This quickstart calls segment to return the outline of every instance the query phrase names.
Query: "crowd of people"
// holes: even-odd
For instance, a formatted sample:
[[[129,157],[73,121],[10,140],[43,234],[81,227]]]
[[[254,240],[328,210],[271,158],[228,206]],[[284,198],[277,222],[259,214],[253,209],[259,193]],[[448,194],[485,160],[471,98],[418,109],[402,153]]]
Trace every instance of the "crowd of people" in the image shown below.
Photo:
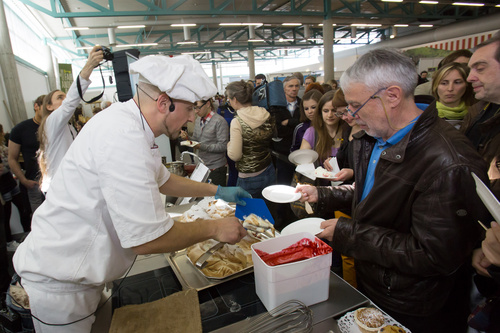
[[[264,74],[255,75],[255,82],[241,80],[229,83],[221,96],[198,62],[189,57],[146,56],[130,66],[131,73],[139,74],[136,95],[128,102],[101,105],[108,110],[97,113],[88,123],[68,124],[81,101],[74,82],[66,94],[58,89],[40,97],[34,103],[35,116],[14,126],[7,141],[0,130],[1,214],[5,228],[5,240],[0,239],[0,247],[15,247],[14,265],[29,296],[36,332],[64,332],[68,327],[48,324],[71,324],[73,331],[89,332],[104,284],[124,275],[137,254],[169,252],[209,238],[234,244],[247,233],[234,216],[208,223],[179,224],[166,214],[159,193],[171,196],[210,196],[244,204],[243,198],[262,198],[262,189],[273,184],[296,185],[302,202],[311,204],[314,213],[306,213],[299,206],[268,203],[278,230],[305,215],[325,217],[319,237],[329,241],[338,259],[333,266],[348,262],[356,277],[350,282],[382,309],[413,332],[466,332],[469,326],[487,332],[500,332],[500,229],[476,193],[473,172],[500,198],[500,33],[473,50],[457,50],[442,60],[431,78],[425,70],[419,74],[412,60],[397,50],[377,49],[362,55],[337,81],[320,83],[316,77],[295,73],[282,81],[282,106],[270,109],[254,105],[253,92],[269,82]],[[210,183],[200,183],[169,173],[161,162],[155,138],[165,133],[175,143],[178,139],[195,141],[193,149],[209,170]],[[316,165],[333,171],[331,161],[337,161],[340,170],[333,180],[344,183],[334,187],[329,180],[299,180],[288,155],[297,150],[315,150],[319,156]],[[95,46],[78,77],[83,93],[88,88],[91,71],[103,60],[102,50]],[[14,243],[9,226],[11,202],[18,208],[25,233],[31,231],[21,245]],[[468,314],[484,301],[490,308],[487,324]],[[157,74],[175,68],[182,67],[175,78]],[[9,276],[2,271],[0,282],[3,292],[8,286]],[[192,134],[185,129],[186,123],[194,123]],[[486,233],[476,221],[486,223]],[[4,253],[0,252],[0,263],[6,262]]]

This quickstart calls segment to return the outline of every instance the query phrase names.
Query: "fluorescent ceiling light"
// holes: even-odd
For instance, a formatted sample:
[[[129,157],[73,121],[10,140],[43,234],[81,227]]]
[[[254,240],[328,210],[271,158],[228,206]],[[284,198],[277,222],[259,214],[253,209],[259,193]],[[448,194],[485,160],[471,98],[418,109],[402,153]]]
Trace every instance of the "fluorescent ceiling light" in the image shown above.
[[[357,23],[353,23],[355,24],[351,24],[351,26],[356,27],[380,27],[383,25],[381,24],[371,24]]]
[[[70,31],[81,30],[89,30],[89,27],[67,27],[63,29]]]
[[[396,36],[392,34],[391,36],[390,34],[390,39],[396,38],[394,37]]]
[[[423,24],[419,25],[419,27],[433,27],[433,25],[429,24]]]
[[[494,7],[500,7],[500,4],[498,4]]]
[[[439,2],[437,1],[421,0],[423,1],[419,1],[419,3],[424,4],[439,4]]]
[[[461,6],[476,6],[480,7],[484,6],[484,3],[475,3],[459,2],[456,2],[452,3],[452,5]]]
[[[241,52],[238,50],[225,50],[227,51],[223,51],[226,52],[230,53],[233,52]]]
[[[380,0],[383,2],[403,2],[403,0]]]
[[[189,27],[196,26],[196,24],[194,23],[181,23],[179,24],[171,24],[171,27]]]
[[[311,41],[321,41],[319,42],[324,41],[322,39],[318,38],[309,38],[306,40]]]
[[[264,40],[262,39],[249,39],[248,42],[264,42]]]
[[[406,24],[395,24],[394,27],[407,27],[410,25]]]
[[[220,26],[258,26],[263,25],[263,23],[219,23]]]
[[[317,25],[319,26],[323,26],[323,24],[321,23],[319,24]],[[333,25],[332,23],[332,26],[336,26],[338,25],[334,23]]]
[[[180,41],[182,42],[178,42],[176,43],[180,45],[191,44],[196,44],[196,42],[194,41]]]
[[[76,47],[76,50],[89,50],[93,49],[93,46],[87,46],[83,47]]]
[[[216,40],[212,42],[216,43],[230,43],[233,41],[231,40]]]
[[[281,38],[280,37],[278,41],[281,42],[292,42],[295,40],[292,38],[287,39]]]
[[[130,29],[141,28],[145,28],[145,25],[132,25],[128,26],[119,26],[116,28],[121,29]]]
[[[124,44],[116,45],[116,47],[131,47],[148,46],[156,46],[159,44],[157,43],[139,43],[137,44]]]
[[[283,26],[300,26],[303,24],[301,23],[282,23]]]

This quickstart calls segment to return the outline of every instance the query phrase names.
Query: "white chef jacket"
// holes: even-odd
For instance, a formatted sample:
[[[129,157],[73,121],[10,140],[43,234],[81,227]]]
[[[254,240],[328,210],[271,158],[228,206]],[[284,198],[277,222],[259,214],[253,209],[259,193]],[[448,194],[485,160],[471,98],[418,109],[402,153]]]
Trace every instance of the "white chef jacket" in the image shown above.
[[[92,118],[84,127],[69,149],[52,181],[51,188],[44,203],[34,212],[32,223],[32,231],[17,250],[13,259],[16,271],[22,278],[37,283],[44,283],[45,290],[55,284],[57,290],[74,288],[77,284],[98,286],[121,277],[133,262],[135,256],[131,248],[151,241],[165,234],[173,226],[173,220],[166,214],[164,204],[160,198],[159,187],[168,180],[170,173],[162,164],[158,149],[154,144],[154,135],[146,121],[142,121],[139,109],[134,100],[123,103],[116,103]]]
[[[46,167],[46,174],[43,178],[41,189],[44,193],[48,191],[50,183],[62,160],[77,134],[76,130],[68,123],[73,115],[81,100],[77,88],[75,79],[70,87],[64,100],[61,105],[48,116],[45,123],[46,147],[45,155]],[[84,94],[91,82],[80,77],[82,94]]]

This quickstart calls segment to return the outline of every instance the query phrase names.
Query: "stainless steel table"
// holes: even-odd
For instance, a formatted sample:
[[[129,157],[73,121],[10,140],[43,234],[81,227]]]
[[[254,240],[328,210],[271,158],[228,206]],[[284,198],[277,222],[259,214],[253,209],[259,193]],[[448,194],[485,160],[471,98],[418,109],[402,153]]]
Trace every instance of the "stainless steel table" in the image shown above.
[[[338,329],[334,318],[338,318],[345,313],[357,308],[369,305],[371,301],[363,295],[332,271],[330,277],[329,297],[326,301],[310,306],[313,313],[313,332],[340,332]],[[245,321],[241,321],[211,332],[216,333],[231,333],[241,331],[238,329],[245,324]]]

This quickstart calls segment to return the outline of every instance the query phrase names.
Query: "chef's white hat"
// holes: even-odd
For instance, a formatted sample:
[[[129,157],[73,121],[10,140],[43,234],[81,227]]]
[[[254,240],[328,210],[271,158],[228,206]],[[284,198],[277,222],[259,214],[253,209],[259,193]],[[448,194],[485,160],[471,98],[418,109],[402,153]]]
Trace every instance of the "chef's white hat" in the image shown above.
[[[198,61],[194,60],[191,56],[184,55],[173,57],[169,57],[161,55],[149,55],[138,60],[130,65],[129,70],[131,74],[140,74],[139,80],[150,84],[157,87],[160,91],[164,92],[173,99],[179,99],[195,103],[198,100],[206,100],[212,97],[216,94],[217,90],[212,81],[206,74]]]

